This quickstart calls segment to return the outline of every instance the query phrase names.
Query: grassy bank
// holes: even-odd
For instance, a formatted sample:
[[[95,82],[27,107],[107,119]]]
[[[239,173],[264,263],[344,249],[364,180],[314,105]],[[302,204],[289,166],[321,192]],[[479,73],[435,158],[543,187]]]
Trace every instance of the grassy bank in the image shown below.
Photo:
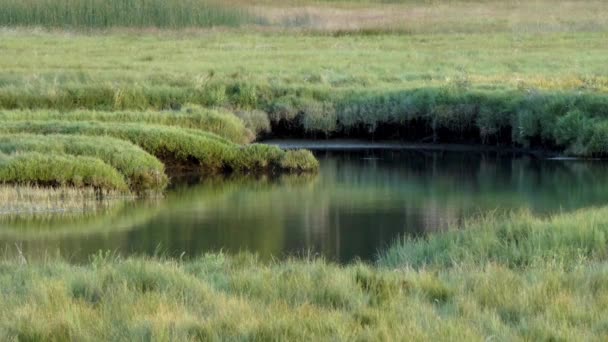
[[[243,170],[266,170],[274,168],[298,171],[316,170],[318,164],[310,152],[283,151],[277,147],[262,145],[251,145],[243,147],[229,142],[213,134],[199,131],[192,131],[168,126],[135,124],[131,123],[110,123],[90,121],[77,122],[48,120],[50,121],[8,121],[0,124],[0,132],[10,133],[51,134],[69,134],[99,136],[110,136],[132,142],[151,154],[162,160],[171,167],[183,167],[210,171]],[[299,157],[294,163],[287,158]]]
[[[131,190],[135,192],[156,191],[162,191],[168,183],[168,178],[165,173],[164,166],[160,161],[140,148],[126,141],[107,137],[97,137],[77,135],[59,135],[55,134],[45,135],[18,134],[13,135],[0,135],[0,151],[9,154],[20,152],[37,152],[45,154],[60,154],[91,157],[99,159],[113,167],[124,176]]]
[[[608,333],[605,327],[607,273],[604,265],[606,244],[607,208],[585,210],[573,215],[559,215],[545,220],[525,214],[487,218],[475,222],[466,230],[396,245],[394,249],[409,248],[414,252],[383,254],[376,265],[356,264],[339,266],[319,260],[288,260],[265,263],[248,254],[234,255],[212,254],[188,260],[121,258],[112,254],[101,253],[82,266],[71,265],[59,259],[25,264],[28,256],[13,259],[6,254],[1,263],[0,282],[4,290],[0,295],[0,334],[5,339],[149,339],[160,340],[239,339],[262,340],[273,338],[296,340],[325,339],[350,340],[354,339],[477,340],[492,338],[511,340],[603,340]],[[504,241],[498,247],[494,241]],[[447,253],[454,257],[447,261]]]
[[[111,166],[96,158],[58,154],[43,154],[36,152],[25,152],[10,155],[0,154],[0,179],[2,184],[27,185],[34,184],[44,186],[57,186],[90,187],[97,189],[99,196],[107,191],[119,191],[128,192],[129,188],[123,175]]]

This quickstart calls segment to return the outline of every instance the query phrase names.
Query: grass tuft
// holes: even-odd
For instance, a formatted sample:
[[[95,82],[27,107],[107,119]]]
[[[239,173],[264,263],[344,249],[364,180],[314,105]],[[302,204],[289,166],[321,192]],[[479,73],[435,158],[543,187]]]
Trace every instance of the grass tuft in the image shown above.
[[[114,190],[128,192],[129,188],[124,178],[116,169],[97,158],[56,154],[43,154],[35,152],[28,152],[9,155],[0,154],[0,181],[5,184],[26,185],[59,186],[92,187],[102,192]]]
[[[0,151],[9,154],[20,152],[37,152],[45,154],[63,154],[98,158],[116,169],[124,175],[131,190],[138,192],[163,190],[168,182],[168,178],[165,174],[164,166],[160,161],[132,143],[126,141],[108,137],[98,137],[74,135],[43,135],[17,134],[15,135],[0,135]]]

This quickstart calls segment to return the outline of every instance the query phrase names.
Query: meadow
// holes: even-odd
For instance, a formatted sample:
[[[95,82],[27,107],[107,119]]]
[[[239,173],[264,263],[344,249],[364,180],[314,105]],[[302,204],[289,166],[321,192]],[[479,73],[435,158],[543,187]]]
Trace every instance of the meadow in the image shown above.
[[[174,175],[195,171],[204,180],[215,174],[293,173],[298,175],[319,169],[319,163],[308,150],[286,151],[262,143],[267,138],[335,138],[392,139],[420,143],[460,143],[542,151],[583,158],[608,157],[608,71],[606,59],[608,4],[604,1],[393,0],[327,1],[79,0],[0,0],[0,221],[5,235],[46,237],[77,234],[84,222],[101,235],[144,221],[154,215],[154,196],[162,194]],[[376,262],[339,265],[316,257],[288,258],[266,262],[251,254],[210,254],[189,258],[129,256],[101,252],[80,265],[58,255],[34,261],[17,246],[8,246],[0,260],[0,339],[21,341],[64,340],[398,340],[605,340],[608,335],[606,251],[608,246],[608,208],[597,207],[540,218],[528,212],[488,214],[468,220],[450,231],[417,238],[404,237],[379,253]],[[147,194],[152,204],[135,210],[127,203]],[[34,229],[39,216],[53,223],[50,229]],[[414,188],[408,195],[424,197],[428,187]],[[117,218],[125,211],[134,212],[125,226]]]

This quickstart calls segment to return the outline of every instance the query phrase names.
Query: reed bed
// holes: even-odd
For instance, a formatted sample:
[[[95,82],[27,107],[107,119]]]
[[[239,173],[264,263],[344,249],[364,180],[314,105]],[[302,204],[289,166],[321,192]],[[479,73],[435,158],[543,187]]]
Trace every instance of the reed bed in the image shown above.
[[[255,18],[244,9],[224,6],[218,1],[194,0],[173,0],[167,1],[157,0],[63,0],[1,0],[0,5],[0,26],[26,26],[56,28],[109,28],[113,27],[146,28],[172,28],[214,27],[219,26],[236,27],[248,23],[255,22]]]

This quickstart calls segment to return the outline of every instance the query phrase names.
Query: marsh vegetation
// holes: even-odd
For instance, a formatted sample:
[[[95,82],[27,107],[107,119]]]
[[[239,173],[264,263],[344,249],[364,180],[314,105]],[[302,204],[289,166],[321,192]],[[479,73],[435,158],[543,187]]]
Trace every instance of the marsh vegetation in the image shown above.
[[[606,188],[604,163],[540,161],[532,157],[499,158],[493,155],[453,162],[448,153],[420,151],[394,164],[387,155],[318,159],[307,150],[286,151],[263,143],[266,138],[398,140],[418,144],[463,144],[589,158],[608,158],[608,70],[605,63],[608,4],[604,1],[539,0],[530,2],[487,0],[425,1],[125,0],[0,0],[0,239],[7,247],[0,261],[0,340],[356,340],[456,340],[606,340],[606,313]],[[322,256],[292,257],[295,247],[320,246]],[[160,240],[181,249],[158,254]],[[181,189],[178,176],[186,172],[193,178]],[[301,231],[285,229],[287,225],[305,226]],[[345,258],[326,252],[343,251]]]

